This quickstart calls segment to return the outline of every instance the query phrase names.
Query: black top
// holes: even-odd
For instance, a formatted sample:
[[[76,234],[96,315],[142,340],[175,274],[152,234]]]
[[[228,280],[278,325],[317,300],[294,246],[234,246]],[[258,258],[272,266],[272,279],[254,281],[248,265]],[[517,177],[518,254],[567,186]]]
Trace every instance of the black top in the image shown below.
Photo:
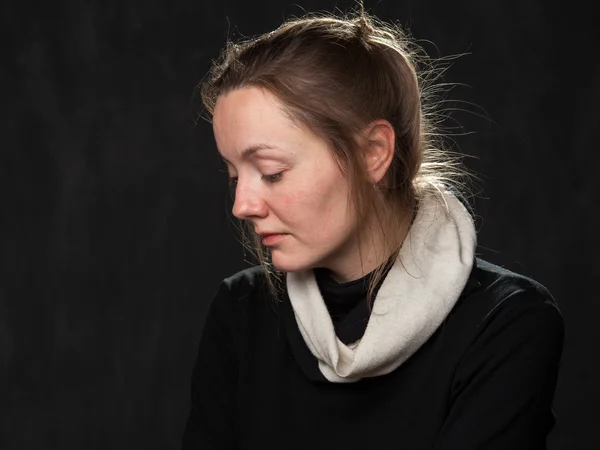
[[[544,287],[533,280],[477,259],[463,293],[444,322],[424,345],[400,367],[386,375],[363,379],[354,383],[331,383],[324,378],[298,329],[289,297],[275,304],[265,299],[264,276],[259,268],[247,269],[225,280],[212,302],[206,319],[192,380],[192,407],[183,440],[183,449],[345,449],[434,449],[438,450],[507,449],[544,449],[547,435],[555,423],[551,408],[563,344],[564,328],[562,317],[552,297]],[[341,312],[339,324],[356,322],[348,320],[363,305],[368,314],[368,305],[357,295],[353,307]],[[330,297],[326,303],[335,316],[340,311]],[[347,328],[337,326],[338,337]],[[319,288],[326,294],[322,277]]]
[[[367,301],[367,294],[369,283],[374,274],[372,272],[356,280],[340,284],[331,277],[330,270],[319,268],[314,271],[316,280],[320,291],[331,317],[337,337],[345,344],[353,343],[362,337],[366,328],[370,314],[369,305]],[[383,282],[383,277],[377,285],[372,297],[374,298]]]

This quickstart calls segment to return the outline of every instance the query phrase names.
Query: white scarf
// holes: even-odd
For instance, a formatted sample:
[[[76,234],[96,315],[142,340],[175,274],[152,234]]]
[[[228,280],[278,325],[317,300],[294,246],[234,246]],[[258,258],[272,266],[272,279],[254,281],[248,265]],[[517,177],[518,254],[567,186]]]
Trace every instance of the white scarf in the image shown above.
[[[354,382],[366,377],[372,377],[386,374],[397,368],[419,349],[435,331],[451,311],[466,284],[473,264],[476,241],[475,228],[470,214],[453,194],[447,192],[422,199],[415,219],[405,239],[396,261],[388,273],[376,296],[369,322],[362,338],[348,347],[337,338],[332,321],[320,292],[312,269],[287,273],[287,289],[299,329],[307,346],[318,361],[319,368],[326,379],[332,382]]]

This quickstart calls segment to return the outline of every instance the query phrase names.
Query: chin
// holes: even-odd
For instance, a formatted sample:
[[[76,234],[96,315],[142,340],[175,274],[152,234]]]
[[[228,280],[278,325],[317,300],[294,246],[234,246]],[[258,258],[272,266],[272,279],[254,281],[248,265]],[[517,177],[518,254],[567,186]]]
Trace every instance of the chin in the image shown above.
[[[272,252],[271,261],[273,265],[278,271],[287,272],[292,272],[303,271],[315,267],[314,261],[302,260],[303,259],[296,256],[290,256],[281,254],[276,250]]]

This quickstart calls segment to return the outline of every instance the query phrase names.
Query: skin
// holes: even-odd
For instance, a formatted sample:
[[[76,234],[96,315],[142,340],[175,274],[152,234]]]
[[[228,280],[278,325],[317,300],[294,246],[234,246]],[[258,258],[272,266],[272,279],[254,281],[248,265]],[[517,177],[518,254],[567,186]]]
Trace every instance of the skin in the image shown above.
[[[281,271],[290,272],[322,267],[330,270],[334,278],[341,282],[357,279],[374,269],[386,255],[381,256],[381,237],[365,226],[357,229],[353,210],[348,203],[348,184],[323,140],[306,128],[298,126],[285,115],[277,98],[269,92],[255,87],[248,87],[232,91],[219,97],[213,115],[213,130],[218,149],[227,166],[230,177],[235,184],[235,199],[232,212],[238,219],[251,221],[257,233],[284,233],[284,238],[270,247],[273,264]],[[391,163],[394,145],[394,133],[388,122],[378,121],[365,131],[368,143],[365,148],[366,165],[373,184],[380,180]],[[358,235],[365,237],[359,254]]]

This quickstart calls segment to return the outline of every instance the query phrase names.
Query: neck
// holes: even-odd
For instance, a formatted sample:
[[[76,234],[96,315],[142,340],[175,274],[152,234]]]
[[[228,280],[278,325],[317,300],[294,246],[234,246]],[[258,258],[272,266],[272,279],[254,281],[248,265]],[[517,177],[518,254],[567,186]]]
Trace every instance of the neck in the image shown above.
[[[331,276],[337,283],[344,283],[360,279],[386,262],[401,245],[408,233],[410,227],[410,223],[401,226],[394,242],[390,246],[390,241],[385,236],[381,226],[376,226],[372,225],[364,227],[361,233],[357,233],[357,238],[353,239],[348,245],[348,250],[341,255],[337,261],[325,267],[331,271]]]

